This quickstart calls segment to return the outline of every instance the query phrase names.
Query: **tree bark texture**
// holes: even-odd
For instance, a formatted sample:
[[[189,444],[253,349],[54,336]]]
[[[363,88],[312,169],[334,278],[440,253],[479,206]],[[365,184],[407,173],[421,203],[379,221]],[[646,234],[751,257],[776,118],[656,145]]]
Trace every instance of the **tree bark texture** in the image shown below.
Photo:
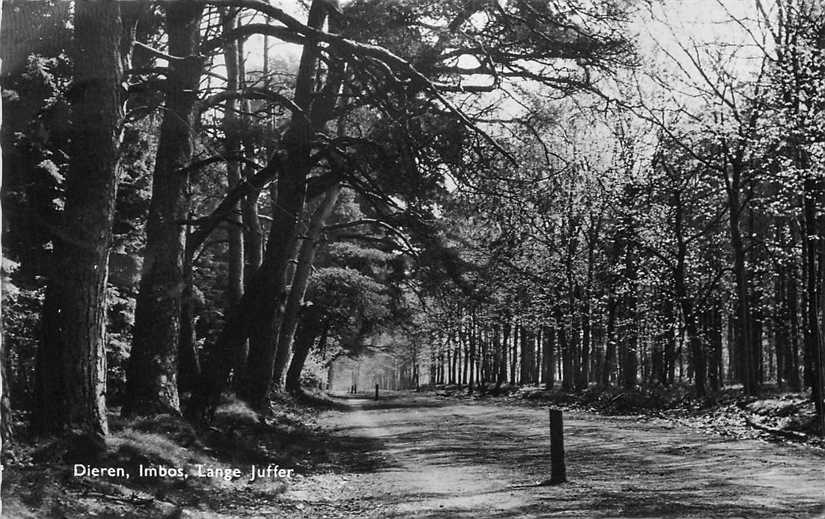
[[[244,251],[243,220],[240,201],[236,201],[226,222],[228,241],[228,267],[227,308],[232,308],[239,303],[244,291]],[[235,157],[241,157],[240,119],[239,114],[240,103],[238,99],[232,98],[226,101],[224,112],[225,151],[227,156],[234,159],[227,161],[227,176],[229,191],[237,188],[241,181],[241,164]],[[238,45],[235,39],[224,44],[224,60],[227,77],[227,89],[232,92],[237,92],[240,86]],[[231,12],[223,12],[223,33],[230,33],[237,25],[236,15]]]
[[[197,399],[193,403],[193,413],[201,414],[216,403],[226,385],[226,381],[232,364],[231,359],[249,338],[249,350],[246,368],[241,375],[238,394],[254,407],[263,409],[267,402],[273,377],[276,352],[277,324],[287,298],[287,273],[290,260],[296,255],[298,239],[297,232],[304,208],[307,178],[310,168],[312,125],[308,118],[314,95],[318,58],[314,43],[307,43],[304,48],[296,81],[294,101],[302,113],[294,113],[282,143],[283,153],[277,151],[270,160],[270,166],[277,168],[278,179],[272,224],[262,263],[249,280],[249,288],[230,316],[212,350]],[[315,0],[310,8],[308,25],[315,28],[323,26],[328,8],[325,3]]]
[[[298,323],[298,315],[303,302],[323,227],[330,216],[337,202],[341,189],[341,185],[337,184],[328,189],[324,198],[312,216],[307,232],[300,249],[296,268],[282,320],[278,337],[278,353],[275,360],[273,380],[276,387],[281,387],[292,349],[293,341]]]
[[[180,413],[177,378],[182,294],[184,290],[185,227],[180,223],[189,215],[188,175],[185,171],[192,159],[194,151],[194,135],[197,118],[196,102],[203,61],[197,56],[200,34],[201,6],[184,1],[166,4],[166,18],[170,55],[183,58],[170,64],[169,83],[153,179],[152,196],[147,224],[147,237],[140,288],[136,306],[133,348],[127,371],[127,401],[124,406],[124,413],[151,414],[162,412]]]
[[[43,433],[75,431],[90,437],[98,447],[102,446],[108,431],[105,396],[106,390],[105,334],[108,261],[119,172],[119,148],[123,115],[121,94],[123,69],[120,48],[122,32],[119,3],[114,1],[75,3],[73,59],[75,77],[71,92],[72,158],[67,182],[63,224],[54,241],[55,269],[50,278],[44,305],[41,342],[36,361],[36,401],[33,416],[34,430]]]
[[[321,313],[314,308],[304,310],[295,334],[295,350],[288,369],[285,382],[285,389],[292,393],[298,392],[301,388],[300,383],[300,377],[307,358],[317,337],[321,336],[321,342],[324,342],[327,332],[327,327],[321,323]]]

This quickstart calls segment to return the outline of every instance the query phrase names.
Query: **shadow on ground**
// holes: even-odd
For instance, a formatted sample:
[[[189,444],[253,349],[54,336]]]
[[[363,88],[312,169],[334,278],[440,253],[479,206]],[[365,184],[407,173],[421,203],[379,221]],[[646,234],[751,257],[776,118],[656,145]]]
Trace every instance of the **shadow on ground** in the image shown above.
[[[482,402],[454,404],[442,400],[428,401],[414,394],[408,401],[402,394],[385,402],[368,403],[362,399],[348,399],[355,411],[330,417],[339,434],[379,439],[383,457],[392,462],[376,464],[374,473],[364,473],[362,479],[352,485],[352,492],[386,505],[378,517],[495,517],[747,517],[751,518],[818,517],[825,514],[824,458],[822,451],[802,446],[776,445],[754,440],[731,440],[652,422],[581,414],[566,417],[568,484],[544,488],[535,485],[549,477],[549,446],[546,410],[487,405]]]
[[[228,402],[219,408],[210,427],[195,428],[179,417],[167,415],[146,419],[124,420],[115,414],[110,417],[112,432],[107,452],[100,458],[78,457],[76,447],[69,441],[42,442],[26,446],[19,463],[5,468],[3,486],[4,516],[17,519],[109,517],[114,518],[205,518],[288,517],[292,514],[285,507],[281,495],[287,487],[305,479],[335,474],[375,473],[391,465],[382,455],[383,444],[380,439],[356,435],[334,434],[314,423],[313,412],[306,411],[307,404],[333,412],[351,409],[342,403],[308,394],[274,405],[271,416],[263,418],[239,402]],[[73,475],[73,464],[81,460],[92,467],[123,468],[130,477],[90,477]],[[249,481],[252,466],[264,467],[271,465],[294,470],[295,478],[279,477]],[[140,476],[141,467],[182,470],[187,476]],[[199,465],[202,471],[240,469],[240,477],[197,477]]]

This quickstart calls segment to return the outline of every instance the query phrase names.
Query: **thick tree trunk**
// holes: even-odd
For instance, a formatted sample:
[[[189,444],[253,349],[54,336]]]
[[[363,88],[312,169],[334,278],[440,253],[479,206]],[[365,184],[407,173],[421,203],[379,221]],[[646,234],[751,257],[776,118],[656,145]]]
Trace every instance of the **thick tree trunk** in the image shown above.
[[[106,389],[105,335],[108,262],[119,170],[119,148],[123,115],[122,104],[121,20],[119,3],[113,1],[77,2],[74,15],[74,80],[71,97],[72,155],[67,183],[63,227],[55,237],[54,270],[49,281],[42,322],[42,339],[37,356],[35,405],[33,411],[33,429],[41,433],[79,431],[89,437],[99,449],[103,446],[108,430],[105,399]]]
[[[127,393],[123,413],[152,414],[162,412],[180,413],[177,379],[181,308],[181,300],[184,289],[185,228],[181,223],[189,214],[188,174],[183,172],[190,163],[194,152],[194,133],[197,122],[196,100],[203,62],[197,57],[200,35],[201,5],[184,2],[175,2],[166,5],[166,15],[170,54],[184,59],[170,63],[169,84],[153,179],[152,197],[147,225],[147,237],[142,274],[135,312],[134,342],[127,370]]]

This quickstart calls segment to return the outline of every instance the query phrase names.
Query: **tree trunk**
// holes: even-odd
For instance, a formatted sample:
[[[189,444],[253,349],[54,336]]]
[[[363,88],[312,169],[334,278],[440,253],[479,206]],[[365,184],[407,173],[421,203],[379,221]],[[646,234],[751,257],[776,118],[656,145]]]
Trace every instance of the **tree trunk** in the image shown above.
[[[508,318],[507,326],[507,330],[512,329],[512,339],[508,354],[510,361],[509,380],[510,384],[514,385],[517,383],[516,376],[517,353],[518,328],[517,324],[511,324],[513,318]]]
[[[278,170],[277,192],[273,205],[275,210],[263,261],[250,280],[249,286],[240,303],[231,313],[212,350],[199,392],[192,406],[193,413],[203,415],[207,408],[216,404],[226,384],[233,357],[249,338],[249,350],[246,368],[241,375],[239,394],[252,406],[259,409],[266,406],[273,377],[276,353],[277,325],[287,297],[287,274],[289,263],[296,254],[298,241],[298,225],[303,213],[306,194],[306,178],[310,168],[311,141],[313,128],[306,116],[314,96],[314,87],[318,59],[314,43],[306,43],[296,79],[294,104],[304,112],[293,114],[289,128],[283,138],[284,153],[275,153],[269,160]],[[319,28],[323,25],[328,9],[326,3],[314,0],[310,9],[308,23],[310,27]]]
[[[627,389],[634,389],[637,383],[637,372],[638,368],[637,355],[638,344],[639,340],[637,326],[636,303],[636,296],[632,292],[636,287],[632,287],[629,293],[623,297],[623,339],[620,343],[621,349],[622,388]],[[626,277],[632,283],[636,278],[635,265],[629,258],[626,267]]]
[[[789,358],[786,367],[785,378],[788,383],[789,387],[792,391],[799,391],[801,388],[799,373],[799,346],[798,342],[799,330],[797,277],[797,270],[795,264],[789,273],[787,283],[787,297],[790,341],[789,350]]]
[[[300,376],[313,344],[316,338],[320,335],[322,343],[327,333],[327,325],[321,326],[320,312],[313,309],[305,312],[307,314],[302,316],[295,334],[295,351],[290,363],[285,382],[285,389],[291,393],[296,393],[301,389],[300,380]]]
[[[181,302],[181,314],[180,337],[178,352],[178,384],[180,393],[194,391],[201,374],[200,361],[197,349],[197,344],[194,324],[195,314],[195,299],[192,258],[187,254],[184,259],[183,274],[184,289]]]
[[[260,190],[255,190],[243,198],[242,203],[243,228],[244,232],[244,255],[245,265],[244,280],[246,289],[253,274],[260,266],[263,258],[263,233],[258,210],[258,200],[260,196]],[[246,89],[246,73],[242,58],[243,54],[243,41],[239,41],[238,46],[238,74],[239,86]],[[255,159],[255,143],[249,131],[244,140],[244,157],[251,161]],[[244,113],[242,117],[245,125],[252,125],[252,117],[248,114],[252,112],[250,100],[245,98],[242,103]],[[247,162],[243,169],[243,176],[247,181],[255,175],[255,167]],[[265,46],[265,59],[268,59],[267,51]],[[269,64],[265,62],[264,67],[265,71]]]
[[[542,365],[543,343],[544,343],[541,328],[538,331],[534,333],[534,345],[535,343],[533,361],[533,382],[536,384],[540,384],[542,377],[543,363]]]
[[[819,240],[816,222],[817,201],[816,196],[817,188],[815,179],[807,178],[804,183],[803,201],[804,235],[803,243],[804,263],[806,271],[805,282],[805,342],[805,381],[812,389],[812,398],[815,404],[818,417],[822,415],[822,407],[821,382],[819,378],[819,348],[818,299],[817,289],[818,285],[817,266],[816,260]]]
[[[470,358],[469,353],[469,347],[466,340],[466,334],[462,330],[463,325],[459,324],[458,336],[461,347],[463,363],[462,369],[461,380],[461,385],[466,385],[468,380],[469,370],[469,362]]]
[[[8,459],[6,456],[13,433],[12,415],[10,387],[7,367],[9,358],[6,344],[7,340],[0,340],[0,461],[4,461]],[[2,484],[2,474],[0,474],[0,487]],[[2,517],[2,510],[0,507],[0,517]],[[0,260],[2,257],[2,253],[0,253]]]
[[[119,3],[113,1],[79,2],[75,5],[73,58],[74,78],[71,96],[71,116],[72,129],[70,170],[67,180],[62,230],[54,239],[54,271],[50,277],[42,319],[42,338],[36,361],[36,398],[33,413],[33,429],[41,434],[77,429],[87,436],[98,449],[103,447],[108,430],[105,399],[106,389],[105,325],[106,321],[108,260],[119,172],[119,147],[123,114],[121,93],[123,72],[120,51],[122,29]]]
[[[528,384],[531,382],[530,377],[530,368],[529,364],[530,360],[529,358],[531,345],[530,342],[531,341],[529,332],[523,326],[519,326],[520,348],[520,384]]]
[[[684,216],[681,190],[677,189],[672,192],[672,206],[674,210],[674,233],[677,247],[676,258],[676,264],[673,274],[675,293],[681,308],[692,356],[694,373],[694,382],[697,398],[703,398],[705,394],[706,362],[702,343],[697,324],[698,316],[694,313],[693,299],[688,294],[686,257],[687,259],[687,244],[685,240],[683,225]]]
[[[495,376],[495,390],[498,390],[506,380],[507,371],[506,370],[506,341],[503,336],[500,323],[497,320],[493,325],[493,346],[495,358],[494,374]]]
[[[570,360],[570,354],[567,336],[567,331],[568,325],[565,319],[560,306],[555,306],[555,318],[558,328],[558,336],[559,352],[562,368],[560,374],[562,389],[569,392],[573,387],[572,372],[572,364]]]
[[[228,282],[226,296],[228,310],[239,303],[244,291],[244,257],[243,222],[240,200],[234,206],[227,220],[228,254]],[[225,135],[225,151],[230,160],[226,163],[228,186],[230,192],[241,183],[241,167],[239,159],[241,154],[240,121],[239,113],[240,103],[236,98],[225,101],[223,128]],[[231,40],[224,45],[224,60],[227,77],[227,89],[231,92],[238,92],[240,85],[240,76],[238,46],[236,40]],[[223,12],[223,30],[226,35],[238,25],[235,13]]]
[[[542,335],[544,345],[543,349],[544,353],[543,363],[544,367],[544,375],[543,373],[545,389],[553,389],[555,375],[554,370],[554,366],[555,328],[549,327],[550,326],[544,328]]]
[[[607,309],[608,315],[605,336],[606,345],[605,346],[605,357],[604,366],[602,374],[602,385],[607,388],[610,384],[611,376],[615,368],[617,354],[616,349],[615,328],[617,308],[617,303],[615,298],[612,294],[608,296]]]
[[[789,350],[790,341],[788,334],[788,324],[787,277],[787,269],[782,265],[777,265],[776,274],[774,282],[773,329],[774,346],[776,361],[776,381],[778,386],[781,386],[786,373],[786,365],[790,357]],[[777,243],[781,236],[781,227],[777,225],[776,233]]]
[[[694,314],[691,302],[685,298],[682,303],[683,313],[685,320],[685,327],[693,361],[693,366],[694,384],[697,398],[703,398],[706,394],[706,374],[707,370],[703,346],[696,321],[697,317]]]
[[[582,390],[587,388],[590,380],[590,360],[591,338],[591,317],[590,315],[591,309],[589,297],[589,288],[585,291],[581,314],[582,339],[581,350],[581,359],[579,379],[577,381],[577,389]]]
[[[510,325],[509,318],[505,318],[502,324],[502,330],[500,360],[498,375],[497,386],[498,387],[507,381],[507,370],[508,348],[510,337]]]
[[[312,216],[306,236],[303,241],[299,252],[296,270],[284,312],[278,338],[278,353],[275,360],[275,369],[273,380],[275,387],[282,387],[284,372],[288,364],[295,332],[298,322],[298,314],[303,301],[323,227],[330,216],[337,202],[341,189],[341,184],[336,184],[327,190],[325,197]]]
[[[717,391],[720,387],[723,378],[722,369],[722,339],[723,335],[722,328],[722,322],[721,303],[716,300],[706,314],[708,314],[707,321],[708,329],[706,334],[710,348],[710,360],[708,368],[708,379],[710,387],[713,391]]]
[[[181,299],[184,289],[185,227],[180,224],[189,214],[188,173],[183,172],[190,163],[194,152],[194,132],[198,116],[196,106],[198,86],[203,64],[198,55],[202,5],[176,1],[165,6],[170,55],[185,57],[171,64],[168,80],[168,90],[153,179],[152,197],[147,224],[147,237],[140,288],[136,306],[133,348],[127,370],[127,390],[124,414],[153,414],[163,412],[180,413],[177,379],[181,308]]]
[[[266,289],[262,305],[260,296],[253,299],[254,311],[249,314],[249,353],[246,371],[243,376],[241,395],[254,407],[261,408],[266,404],[275,374],[276,364],[280,359],[282,367],[286,365],[288,351],[278,359],[278,330],[288,298],[288,291],[290,262],[297,252],[299,222],[303,214],[306,197],[306,179],[311,167],[310,155],[314,121],[306,120],[314,97],[318,57],[317,50],[314,43],[306,43],[304,48],[296,81],[294,102],[305,114],[293,114],[289,128],[283,140],[286,157],[279,174],[273,221],[263,263],[260,271],[266,278],[261,285]],[[315,28],[322,28],[329,9],[325,2],[314,0],[311,6],[308,17],[308,26]]]
[[[743,384],[743,388],[746,394],[755,394],[756,388],[754,366],[752,355],[753,350],[749,342],[752,337],[750,327],[751,323],[747,268],[746,263],[746,250],[741,231],[741,213],[744,209],[740,199],[740,178],[741,174],[737,165],[733,165],[730,184],[727,188],[729,205],[729,228],[734,258],[734,274],[737,298],[737,315],[734,332],[736,346],[735,351],[738,361],[737,374]]]
[[[471,317],[469,325],[469,331],[467,332],[469,352],[469,379],[468,383],[470,392],[472,392],[475,388],[476,379],[475,374],[477,361],[475,327],[475,311],[471,309]]]

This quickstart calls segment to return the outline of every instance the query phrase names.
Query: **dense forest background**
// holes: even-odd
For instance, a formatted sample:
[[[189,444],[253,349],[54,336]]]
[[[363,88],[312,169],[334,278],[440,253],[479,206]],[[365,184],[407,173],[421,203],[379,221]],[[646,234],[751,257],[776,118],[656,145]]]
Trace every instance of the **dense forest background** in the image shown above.
[[[175,2],[4,2],[1,28],[3,127],[3,436],[81,434],[96,450],[105,446],[110,411],[127,416],[183,415],[196,423],[210,422],[221,399],[230,394],[265,412],[276,392],[362,383],[397,389],[450,383],[485,393],[509,385],[538,385],[570,392],[687,387],[698,402],[711,402],[725,386],[752,396],[766,386],[807,393],[823,418],[823,163],[825,152],[825,12],[816,1],[705,2],[697,9],[671,2],[591,1],[366,0],[269,3],[257,0],[182,0]],[[373,368],[352,380],[339,374],[366,357]],[[699,31],[691,17],[707,17]]]

